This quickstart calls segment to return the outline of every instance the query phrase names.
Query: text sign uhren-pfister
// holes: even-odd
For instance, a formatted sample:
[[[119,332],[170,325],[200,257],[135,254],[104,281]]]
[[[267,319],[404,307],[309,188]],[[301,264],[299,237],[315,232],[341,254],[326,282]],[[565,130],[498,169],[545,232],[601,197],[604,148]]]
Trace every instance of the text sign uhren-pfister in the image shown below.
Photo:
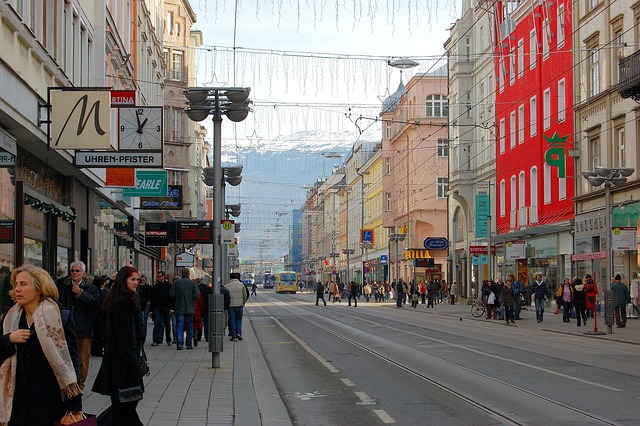
[[[75,166],[81,168],[150,168],[163,168],[163,156],[162,152],[147,152],[131,153],[92,151],[76,151],[74,162]]]

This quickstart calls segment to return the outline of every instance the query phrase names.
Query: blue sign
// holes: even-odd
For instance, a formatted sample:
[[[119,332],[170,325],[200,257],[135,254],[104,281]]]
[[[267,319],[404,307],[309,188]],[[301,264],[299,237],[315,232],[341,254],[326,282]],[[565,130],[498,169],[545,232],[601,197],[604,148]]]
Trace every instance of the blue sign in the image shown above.
[[[438,250],[447,249],[448,247],[448,242],[447,238],[426,238],[423,243],[425,249],[432,250]]]
[[[381,255],[380,258],[380,263],[382,264],[386,264],[388,263],[388,259],[387,255]]]

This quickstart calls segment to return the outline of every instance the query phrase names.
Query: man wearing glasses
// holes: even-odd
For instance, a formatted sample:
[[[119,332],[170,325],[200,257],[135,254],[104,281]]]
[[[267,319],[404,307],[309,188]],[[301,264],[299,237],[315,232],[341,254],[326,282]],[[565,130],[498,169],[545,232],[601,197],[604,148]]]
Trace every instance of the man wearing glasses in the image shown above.
[[[75,325],[80,364],[80,385],[83,390],[88,371],[91,349],[91,343],[93,332],[93,324],[94,310],[99,309],[101,301],[101,297],[97,287],[90,282],[85,273],[86,267],[84,263],[80,261],[74,261],[70,267],[70,275],[57,281],[59,293],[59,302],[71,312]]]

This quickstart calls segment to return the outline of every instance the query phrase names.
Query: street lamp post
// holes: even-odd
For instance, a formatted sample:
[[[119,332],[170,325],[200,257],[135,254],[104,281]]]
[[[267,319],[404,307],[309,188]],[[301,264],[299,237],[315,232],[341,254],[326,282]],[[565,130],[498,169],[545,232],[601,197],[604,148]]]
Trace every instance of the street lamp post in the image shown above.
[[[223,321],[223,298],[220,294],[221,278],[221,260],[223,253],[220,239],[223,208],[223,202],[221,196],[223,181],[223,171],[221,165],[221,132],[222,116],[226,115],[232,122],[241,122],[246,118],[250,110],[249,101],[250,88],[239,88],[207,87],[203,88],[191,87],[184,92],[188,101],[187,116],[193,121],[199,122],[205,120],[209,115],[213,115],[214,132],[213,153],[213,169],[211,174],[213,179],[213,231],[212,235],[213,255],[212,277],[213,285],[213,293],[210,297],[210,324],[209,349],[212,353],[212,368],[220,368],[220,353],[223,349],[224,326]]]
[[[367,257],[368,249],[372,248],[374,246],[370,243],[361,243],[360,246],[363,253],[362,277],[362,281],[361,283],[363,287],[365,283],[365,265],[367,262]]]
[[[630,168],[609,168],[597,166],[594,171],[586,171],[582,172],[582,176],[588,181],[591,186],[598,187],[604,184],[605,192],[605,211],[606,225],[605,229],[606,235],[606,272],[605,281],[606,285],[605,300],[605,323],[607,326],[607,332],[612,333],[613,318],[612,315],[613,305],[611,289],[611,282],[613,271],[612,247],[611,233],[612,225],[612,215],[610,201],[610,191],[611,185],[618,186],[622,186],[627,182],[627,178],[633,174],[636,169]],[[594,305],[594,328],[595,326],[595,314],[596,310]]]
[[[395,276],[396,286],[399,281],[399,252],[398,247],[400,241],[404,241],[406,237],[406,233],[390,233],[389,236],[390,241],[395,241]],[[397,294],[397,289],[396,292]]]
[[[354,254],[355,250],[354,249],[344,248],[346,249],[342,249],[342,253],[347,255],[346,256],[346,280],[346,284],[349,284],[350,280],[349,271],[350,273],[350,265],[349,263],[350,255]]]

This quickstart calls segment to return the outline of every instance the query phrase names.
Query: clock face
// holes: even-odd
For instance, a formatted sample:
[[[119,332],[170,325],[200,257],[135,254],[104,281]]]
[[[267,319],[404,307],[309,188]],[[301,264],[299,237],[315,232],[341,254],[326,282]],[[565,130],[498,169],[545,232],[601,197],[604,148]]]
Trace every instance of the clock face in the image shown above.
[[[119,151],[132,151],[151,150],[155,151],[162,150],[163,125],[162,112],[162,107],[128,107],[126,108],[119,108],[119,125],[118,129],[119,139]]]

